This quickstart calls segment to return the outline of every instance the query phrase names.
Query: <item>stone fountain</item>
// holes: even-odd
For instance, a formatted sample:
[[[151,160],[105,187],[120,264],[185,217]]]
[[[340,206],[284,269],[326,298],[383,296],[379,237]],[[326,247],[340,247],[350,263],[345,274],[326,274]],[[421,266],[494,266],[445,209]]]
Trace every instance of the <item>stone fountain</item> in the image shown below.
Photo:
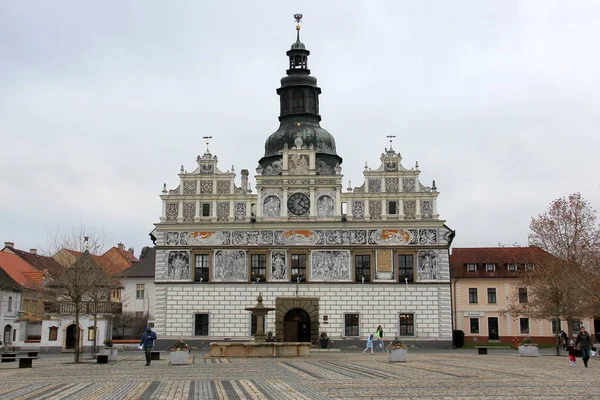
[[[258,294],[256,306],[250,307],[244,309],[251,312],[256,318],[257,326],[253,342],[214,342],[210,344],[210,357],[281,357],[304,356],[310,355],[311,344],[304,342],[266,342],[266,336],[264,330],[264,319],[268,312],[275,310],[275,308],[267,307],[263,304],[262,292]]]

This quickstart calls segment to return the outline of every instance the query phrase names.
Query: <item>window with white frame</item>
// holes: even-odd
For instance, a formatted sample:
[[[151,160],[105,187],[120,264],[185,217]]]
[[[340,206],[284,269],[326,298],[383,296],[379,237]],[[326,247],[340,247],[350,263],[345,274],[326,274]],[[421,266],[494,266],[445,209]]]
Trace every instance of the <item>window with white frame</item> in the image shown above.
[[[136,297],[137,299],[141,299],[145,298],[145,284],[136,284]]]
[[[194,336],[209,336],[209,313],[199,313],[195,314],[194,325]]]
[[[474,334],[478,334],[479,332],[479,318],[470,318],[470,333]]]
[[[470,272],[475,272],[477,268],[477,264],[473,263],[468,263],[467,266],[467,271]]]
[[[345,336],[359,336],[359,314],[345,314],[344,325],[344,332]]]
[[[518,297],[519,303],[523,304],[528,302],[528,297],[527,288],[519,288],[518,291]]]
[[[495,271],[495,264],[493,263],[486,263],[486,271],[491,272]]]
[[[519,319],[520,325],[520,333],[523,334],[529,334],[529,318],[521,318]]]
[[[410,313],[411,314],[399,314],[399,336],[414,336],[414,314]]]
[[[532,263],[527,263],[525,266],[526,271],[533,271],[534,269],[534,264]]]
[[[497,302],[496,289],[497,288],[488,288],[487,291],[487,302],[490,304],[494,304]]]
[[[507,267],[508,271],[512,272],[516,272],[518,269],[517,264],[515,263],[510,263],[506,265],[508,266]]]
[[[195,259],[194,282],[209,282],[209,254],[197,254],[195,255]]]
[[[473,304],[478,303],[478,297],[477,288],[469,288],[469,303]]]

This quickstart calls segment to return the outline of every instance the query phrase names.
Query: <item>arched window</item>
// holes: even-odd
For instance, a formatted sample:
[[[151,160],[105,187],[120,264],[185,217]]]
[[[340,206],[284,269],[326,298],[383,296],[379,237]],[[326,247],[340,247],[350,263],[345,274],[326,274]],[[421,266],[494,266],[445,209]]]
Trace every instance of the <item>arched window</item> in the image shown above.
[[[316,96],[314,90],[309,90],[308,94],[307,105],[307,111],[310,113],[316,113]]]
[[[296,113],[304,112],[304,94],[301,89],[296,89],[293,93],[293,112]]]

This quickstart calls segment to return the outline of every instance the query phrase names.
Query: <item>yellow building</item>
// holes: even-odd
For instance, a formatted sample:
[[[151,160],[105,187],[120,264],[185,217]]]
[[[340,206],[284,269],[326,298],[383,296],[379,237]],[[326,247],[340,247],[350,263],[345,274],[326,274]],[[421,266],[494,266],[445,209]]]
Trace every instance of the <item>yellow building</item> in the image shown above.
[[[512,296],[517,296],[520,302],[528,301],[527,287],[519,287],[519,271],[537,267],[531,261],[544,250],[534,247],[492,247],[490,248],[453,248],[450,259],[453,320],[453,328],[465,332],[465,342],[487,343],[496,341],[512,344],[515,337],[520,341],[526,337],[531,337],[536,343],[554,343],[556,330],[569,332],[567,322],[563,320],[558,328],[554,320],[535,320],[521,316],[500,315],[500,310],[507,308],[507,300]],[[583,324],[591,335],[600,330],[598,326],[600,320],[575,321],[570,331],[577,333],[580,325]]]

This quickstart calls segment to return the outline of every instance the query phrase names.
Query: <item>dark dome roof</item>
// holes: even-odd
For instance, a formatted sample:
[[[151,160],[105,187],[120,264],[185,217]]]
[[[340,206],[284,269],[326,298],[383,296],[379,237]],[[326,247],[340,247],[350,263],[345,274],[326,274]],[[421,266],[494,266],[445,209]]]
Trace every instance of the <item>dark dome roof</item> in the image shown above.
[[[281,154],[285,144],[291,149],[295,146],[294,142],[298,136],[302,139],[303,145],[308,148],[312,145],[317,153],[326,154],[337,156],[336,149],[335,140],[332,135],[316,123],[304,122],[299,126],[290,123],[282,124],[278,130],[269,136],[265,143],[265,151],[264,158]]]

